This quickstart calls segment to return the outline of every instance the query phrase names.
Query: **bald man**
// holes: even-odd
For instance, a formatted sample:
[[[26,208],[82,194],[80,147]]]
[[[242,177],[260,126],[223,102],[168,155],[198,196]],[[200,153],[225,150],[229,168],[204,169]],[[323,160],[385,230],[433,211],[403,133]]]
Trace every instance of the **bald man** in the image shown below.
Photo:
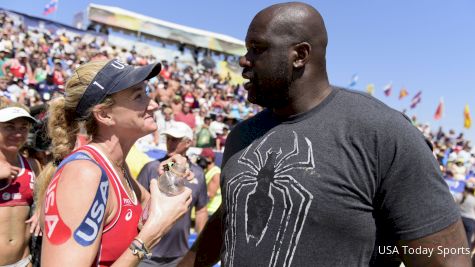
[[[458,211],[439,170],[438,165],[422,135],[405,116],[366,94],[330,86],[327,75],[325,56],[327,41],[326,29],[321,15],[312,7],[306,4],[293,2],[270,6],[257,14],[250,24],[246,38],[247,53],[240,59],[244,78],[250,80],[245,84],[249,101],[267,108],[254,117],[237,125],[229,135],[222,164],[221,184],[223,200],[222,206],[213,216],[192,249],[182,262],[182,266],[209,266],[220,258],[223,266],[400,266],[401,259],[408,266],[469,266],[470,253]]]

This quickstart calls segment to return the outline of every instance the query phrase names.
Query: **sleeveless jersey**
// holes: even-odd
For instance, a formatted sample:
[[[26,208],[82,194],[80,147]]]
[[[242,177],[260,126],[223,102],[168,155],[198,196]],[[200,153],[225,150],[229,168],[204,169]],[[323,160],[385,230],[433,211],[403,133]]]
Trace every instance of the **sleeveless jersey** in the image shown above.
[[[12,180],[11,184],[7,187],[1,190],[0,191],[0,207],[25,206],[31,206],[33,203],[33,192],[35,179],[35,175],[26,158],[18,154],[19,161],[21,165],[21,169],[19,173],[16,178]]]
[[[122,253],[126,251],[133,240],[138,234],[138,224],[142,209],[141,205],[135,197],[135,201],[129,196],[122,183],[112,166],[109,160],[98,150],[92,146],[86,145],[73,152],[68,158],[72,156],[76,153],[83,154],[84,150],[92,156],[94,162],[100,167],[103,173],[107,177],[108,185],[112,187],[114,191],[118,208],[114,217],[103,229],[100,247],[95,261],[92,266],[110,266],[119,258]],[[59,244],[66,242],[69,238],[71,234],[65,235],[67,239],[57,240],[53,240],[54,231],[72,231],[64,225],[61,225],[62,220],[58,219],[53,224],[48,221],[48,215],[53,216],[58,216],[56,201],[47,199],[51,198],[50,194],[56,186],[61,176],[63,164],[61,164],[49,185],[46,196],[45,221],[45,232],[48,239],[52,242]],[[104,177],[101,177],[101,185],[102,185]],[[55,229],[50,229],[52,225]]]
[[[21,79],[23,79],[25,76],[26,70],[25,66],[20,63],[15,64],[15,63],[10,66],[10,71],[14,77]]]
[[[222,189],[218,188],[214,197],[210,199],[208,203],[207,208],[209,214],[213,214],[219,207],[220,206],[222,201],[221,190]],[[208,185],[211,181],[213,177],[217,174],[221,173],[221,169],[217,166],[213,166],[210,170],[206,172],[205,176],[206,184]]]

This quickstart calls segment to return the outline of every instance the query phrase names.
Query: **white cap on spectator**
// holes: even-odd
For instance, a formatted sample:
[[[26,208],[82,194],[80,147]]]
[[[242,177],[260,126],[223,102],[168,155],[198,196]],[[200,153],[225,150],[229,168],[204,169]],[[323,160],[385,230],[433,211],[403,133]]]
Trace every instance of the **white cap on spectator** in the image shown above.
[[[28,119],[32,122],[35,123],[37,122],[35,118],[30,115],[27,111],[21,108],[17,107],[8,107],[6,108],[0,109],[0,122],[7,122],[17,118],[23,117]]]
[[[191,140],[193,140],[193,130],[186,123],[182,122],[173,122],[170,127],[170,128],[166,130],[161,134],[165,135],[169,135],[175,138],[181,138],[185,137]]]
[[[18,54],[18,57],[22,58],[22,57],[26,58],[27,56],[27,55],[24,51],[20,51]]]

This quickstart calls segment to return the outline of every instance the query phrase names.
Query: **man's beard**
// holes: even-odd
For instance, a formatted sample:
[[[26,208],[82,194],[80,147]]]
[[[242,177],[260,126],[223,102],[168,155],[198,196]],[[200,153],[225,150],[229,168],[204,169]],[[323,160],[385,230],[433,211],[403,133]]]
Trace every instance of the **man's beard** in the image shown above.
[[[275,72],[275,79],[268,79],[264,81],[260,81],[258,76],[256,77],[255,92],[256,93],[254,103],[263,107],[270,108],[281,108],[287,106],[289,103],[289,89],[291,82],[291,77],[284,65],[279,65],[279,68]]]

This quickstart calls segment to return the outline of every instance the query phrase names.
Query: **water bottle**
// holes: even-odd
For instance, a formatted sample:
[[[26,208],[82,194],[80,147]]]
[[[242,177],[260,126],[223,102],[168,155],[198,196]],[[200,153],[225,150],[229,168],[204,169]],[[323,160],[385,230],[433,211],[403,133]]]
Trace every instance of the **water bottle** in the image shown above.
[[[164,172],[158,179],[158,186],[161,192],[169,196],[174,196],[179,194],[183,192],[185,188],[185,180],[186,166],[172,162],[164,166]]]
[[[172,162],[164,166],[164,172],[158,179],[158,186],[161,192],[169,196],[174,196],[179,194],[183,192],[185,188],[185,174],[187,168],[183,165]],[[149,215],[150,204],[150,198],[143,208],[142,214],[141,214],[139,222],[139,229],[141,229],[147,220],[150,214]]]

